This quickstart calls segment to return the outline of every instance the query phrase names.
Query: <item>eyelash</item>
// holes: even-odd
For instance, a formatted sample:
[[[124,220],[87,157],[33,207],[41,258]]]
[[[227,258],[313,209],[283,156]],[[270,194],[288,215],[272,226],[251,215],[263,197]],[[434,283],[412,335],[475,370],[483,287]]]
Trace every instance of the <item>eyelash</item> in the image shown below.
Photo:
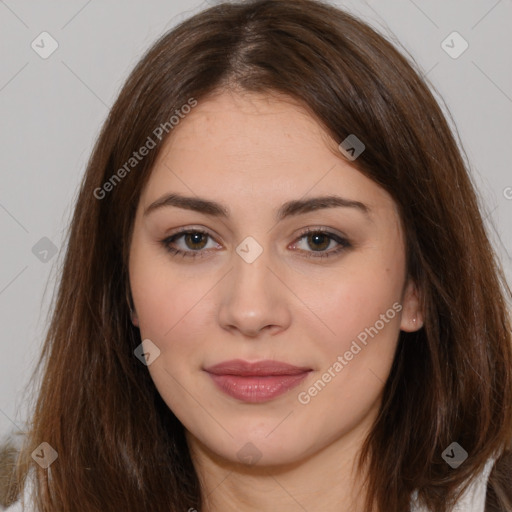
[[[307,258],[325,258],[334,256],[339,254],[347,249],[352,247],[351,243],[346,239],[324,229],[314,228],[315,229],[308,228],[301,233],[297,239],[298,241],[310,234],[317,234],[326,235],[332,240],[340,244],[338,248],[327,252],[311,251],[299,251],[307,253]],[[200,234],[212,238],[210,234],[200,229],[186,229],[172,235],[160,241],[166,251],[170,252],[173,256],[192,257],[190,258],[204,257],[205,250],[191,250],[185,251],[172,247],[171,244],[183,236],[189,234]]]

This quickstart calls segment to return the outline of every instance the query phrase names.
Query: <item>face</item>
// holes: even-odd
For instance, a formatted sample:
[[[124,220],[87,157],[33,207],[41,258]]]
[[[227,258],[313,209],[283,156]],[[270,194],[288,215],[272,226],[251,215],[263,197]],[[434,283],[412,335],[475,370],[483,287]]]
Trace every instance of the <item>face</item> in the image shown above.
[[[193,438],[217,456],[235,463],[251,455],[254,463],[280,464],[298,462],[366,425],[376,416],[385,380],[389,374],[400,330],[413,331],[422,324],[414,285],[406,281],[404,240],[396,206],[389,194],[359,172],[341,155],[317,122],[302,109],[284,98],[226,92],[199,103],[173,131],[161,152],[139,201],[130,249],[129,276],[135,311],[132,322],[139,327],[146,351],[154,354],[147,367],[159,393]],[[263,367],[264,376],[225,375],[237,371],[221,370],[216,378],[205,369],[229,360],[282,362],[301,368],[294,376],[276,375],[280,371]],[[180,195],[194,200],[178,202]]]

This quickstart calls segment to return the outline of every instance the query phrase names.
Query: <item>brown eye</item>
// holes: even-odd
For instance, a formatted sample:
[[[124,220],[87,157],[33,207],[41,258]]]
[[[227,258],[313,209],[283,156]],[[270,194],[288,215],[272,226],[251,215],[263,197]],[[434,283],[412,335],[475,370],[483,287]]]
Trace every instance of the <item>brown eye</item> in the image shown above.
[[[192,232],[184,234],[184,240],[187,245],[187,247],[193,250],[198,250],[203,249],[207,241],[208,235],[200,232]]]
[[[180,255],[184,257],[204,257],[208,251],[204,250],[209,241],[212,237],[206,232],[199,230],[190,230],[190,229],[175,234],[165,239],[160,241],[164,248],[170,253],[174,255]]]
[[[332,239],[328,236],[323,233],[315,233],[307,235],[307,240],[309,247],[315,250],[324,250],[328,248]]]
[[[305,254],[306,257],[311,257],[324,258],[336,255],[352,247],[351,243],[345,238],[322,229],[308,229],[302,233],[297,242],[295,242],[294,246],[299,246],[301,240],[305,239],[305,247],[298,247],[299,251]],[[327,250],[330,246],[333,250]]]

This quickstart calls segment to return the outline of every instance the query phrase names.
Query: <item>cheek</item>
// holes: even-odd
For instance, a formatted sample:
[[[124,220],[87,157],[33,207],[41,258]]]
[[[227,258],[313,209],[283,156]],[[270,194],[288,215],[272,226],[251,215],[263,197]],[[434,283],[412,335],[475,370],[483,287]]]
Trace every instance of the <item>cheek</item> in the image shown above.
[[[129,267],[130,283],[133,300],[139,323],[139,327],[142,338],[148,338],[156,340],[161,340],[166,332],[171,329],[180,313],[180,305],[184,302],[180,299],[187,290],[180,287],[179,283],[173,280],[172,287],[169,281],[169,273],[166,269],[162,256],[155,254],[156,251],[150,249],[135,238],[133,243]]]
[[[149,272],[141,272],[138,277],[141,281],[136,280],[132,286],[132,291],[139,321],[141,336],[153,338],[164,344],[170,343],[179,333],[188,332],[187,338],[193,337],[199,326],[193,319],[204,310],[207,300],[202,299],[201,286],[195,286],[193,281],[183,281],[175,277],[170,281],[164,274]]]
[[[194,363],[195,352],[201,342],[208,339],[207,324],[211,316],[211,304],[212,296],[207,293],[213,284],[206,279],[198,280],[172,269],[165,253],[161,255],[145,247],[134,248],[130,261],[130,281],[133,299],[137,314],[141,339],[148,338],[157,345],[166,366],[179,373],[184,366],[182,361],[186,359],[188,363]],[[150,365],[150,371],[154,370],[158,365]]]
[[[316,281],[316,286],[303,287],[302,293],[310,310],[314,312],[323,325],[323,345],[329,353],[333,350],[342,351],[348,350],[351,342],[361,334],[366,332],[377,324],[381,339],[389,335],[393,342],[399,329],[400,317],[399,313],[403,278],[400,262],[392,262],[388,265],[376,264],[366,259],[360,263],[361,269],[355,269],[354,266],[347,267],[346,272],[341,272],[336,279],[325,280],[322,286],[318,286],[321,281]],[[317,320],[317,326],[321,326]]]
[[[320,353],[315,379],[299,389],[296,401],[305,406],[304,412],[308,417],[323,416],[326,410],[340,411],[344,418],[341,424],[336,419],[323,426],[315,424],[312,428],[318,428],[318,436],[325,436],[325,430],[336,436],[340,429],[348,431],[364,417],[375,406],[391,368],[397,344],[400,322],[400,279],[397,275],[390,281],[379,279],[371,271],[367,274],[359,274],[334,287],[323,296],[318,293],[317,304],[324,323],[335,333],[323,338],[314,348]]]

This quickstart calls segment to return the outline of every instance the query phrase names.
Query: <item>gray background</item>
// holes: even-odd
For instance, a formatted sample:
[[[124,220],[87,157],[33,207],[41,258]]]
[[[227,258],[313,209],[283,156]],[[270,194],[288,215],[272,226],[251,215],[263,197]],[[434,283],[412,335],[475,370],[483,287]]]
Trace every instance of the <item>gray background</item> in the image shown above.
[[[0,79],[1,145],[0,232],[1,236],[0,303],[3,354],[0,375],[0,435],[22,426],[27,417],[27,395],[23,393],[40,348],[47,325],[47,312],[62,253],[40,252],[53,244],[60,252],[80,181],[96,136],[127,75],[145,51],[163,32],[215,1],[172,0],[131,1],[111,0],[36,1],[0,0]],[[413,0],[338,1],[331,2],[359,15],[389,37],[397,40],[415,60],[444,100],[453,118],[470,163],[473,177],[482,199],[487,223],[510,282],[512,275],[512,175],[510,168],[512,153],[512,74],[510,52],[512,45],[512,0],[506,0]],[[456,30],[470,46],[457,58],[449,57],[441,43]],[[58,49],[45,60],[30,46],[34,40],[41,45],[39,35],[46,30],[58,43]],[[454,53],[462,48],[460,40],[449,38],[446,43]]]

